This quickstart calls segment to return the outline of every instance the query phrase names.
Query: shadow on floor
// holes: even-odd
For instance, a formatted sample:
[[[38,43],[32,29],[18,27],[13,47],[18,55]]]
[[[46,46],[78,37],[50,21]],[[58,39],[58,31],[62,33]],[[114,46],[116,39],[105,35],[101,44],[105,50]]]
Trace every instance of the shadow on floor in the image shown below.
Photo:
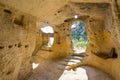
[[[33,73],[28,80],[114,80],[111,76],[95,68],[88,66],[79,67],[75,70],[77,71],[69,70],[70,71],[64,70],[69,63],[71,64],[75,62],[74,61],[78,62],[81,61],[77,58],[75,57],[73,60],[73,56],[72,59],[70,58],[63,59],[55,61],[56,60],[52,61],[54,60],[46,60],[42,62],[38,65],[38,67],[33,70]],[[79,61],[74,60],[77,59]]]

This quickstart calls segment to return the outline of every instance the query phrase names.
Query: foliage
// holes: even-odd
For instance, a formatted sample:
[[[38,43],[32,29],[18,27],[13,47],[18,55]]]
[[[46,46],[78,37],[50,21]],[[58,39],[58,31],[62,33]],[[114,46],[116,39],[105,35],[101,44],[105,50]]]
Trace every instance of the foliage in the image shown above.
[[[85,29],[85,24],[82,22],[76,22],[71,26],[73,26],[72,29],[72,34],[71,32],[72,40],[75,48],[76,47],[86,47],[87,43],[87,37]]]
[[[78,41],[75,45],[75,47],[86,47],[87,46],[87,42],[83,41],[79,42]]]

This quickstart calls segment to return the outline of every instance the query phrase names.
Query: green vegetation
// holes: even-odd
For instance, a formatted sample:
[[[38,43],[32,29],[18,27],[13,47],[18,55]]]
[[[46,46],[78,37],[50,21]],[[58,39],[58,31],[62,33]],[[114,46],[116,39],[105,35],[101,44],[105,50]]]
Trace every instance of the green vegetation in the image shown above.
[[[72,31],[71,35],[72,37],[72,41],[74,45],[74,48],[79,48],[77,49],[81,48],[85,48],[87,45],[87,37],[85,29],[85,24],[82,22],[75,22],[72,26]]]

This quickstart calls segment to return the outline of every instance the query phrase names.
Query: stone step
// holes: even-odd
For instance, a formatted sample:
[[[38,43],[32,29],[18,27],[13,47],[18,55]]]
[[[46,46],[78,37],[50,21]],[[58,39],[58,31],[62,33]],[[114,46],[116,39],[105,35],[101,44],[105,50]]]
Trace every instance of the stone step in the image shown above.
[[[72,56],[74,56],[85,57],[87,55],[85,53],[75,54],[73,52]]]
[[[72,56],[67,58],[68,59],[73,59],[77,60],[81,60],[85,57],[76,56]]]

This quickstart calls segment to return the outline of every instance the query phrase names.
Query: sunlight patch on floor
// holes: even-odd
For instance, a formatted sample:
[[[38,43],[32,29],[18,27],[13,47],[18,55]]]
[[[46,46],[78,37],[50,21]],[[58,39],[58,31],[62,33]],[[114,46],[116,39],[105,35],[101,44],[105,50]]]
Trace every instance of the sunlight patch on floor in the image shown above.
[[[65,70],[59,79],[60,80],[88,80],[88,76],[86,72],[86,69],[82,68],[83,67],[79,67],[75,69],[77,70],[76,71],[70,70]],[[76,56],[72,56],[68,63],[68,66],[66,66],[66,68],[69,67],[69,65],[71,65],[76,64],[81,62],[80,59],[81,58],[83,57]],[[84,49],[83,52],[85,51]],[[79,51],[78,50],[78,52],[79,52]]]
[[[88,80],[88,75],[87,77],[86,70],[84,68],[80,68],[80,67],[76,69],[76,71],[71,70],[69,71],[65,70],[59,79],[60,80]]]
[[[34,69],[38,67],[39,65],[40,64],[32,63],[32,68]]]

